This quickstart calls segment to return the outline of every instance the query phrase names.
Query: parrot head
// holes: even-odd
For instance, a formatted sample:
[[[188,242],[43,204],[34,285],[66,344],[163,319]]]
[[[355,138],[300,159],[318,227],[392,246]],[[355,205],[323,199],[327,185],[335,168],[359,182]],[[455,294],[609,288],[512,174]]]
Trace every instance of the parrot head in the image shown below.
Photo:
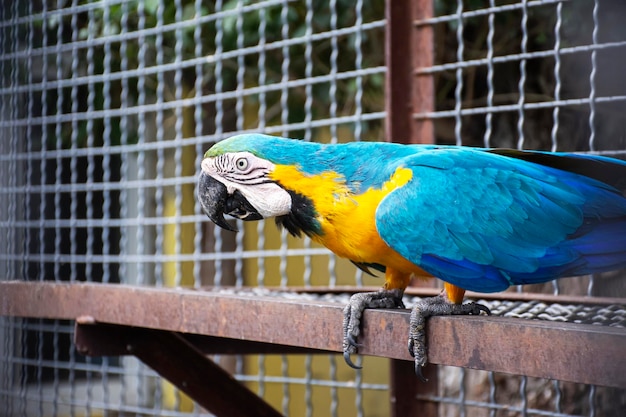
[[[255,134],[232,136],[216,144],[205,153],[201,166],[201,172],[198,183],[198,198],[205,213],[216,225],[231,231],[238,230],[227,222],[223,216],[227,214],[245,221],[250,221],[290,215],[292,209],[294,196],[270,177],[276,165],[264,156],[264,149],[280,148],[280,143],[270,136]]]

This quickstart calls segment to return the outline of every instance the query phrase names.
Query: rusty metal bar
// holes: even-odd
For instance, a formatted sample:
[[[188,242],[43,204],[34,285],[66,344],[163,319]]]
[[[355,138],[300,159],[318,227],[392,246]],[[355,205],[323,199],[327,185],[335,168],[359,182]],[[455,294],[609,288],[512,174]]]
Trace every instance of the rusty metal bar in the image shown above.
[[[434,143],[434,126],[432,120],[413,118],[415,113],[431,112],[435,109],[434,82],[432,74],[415,74],[415,68],[430,67],[434,64],[434,35],[432,26],[415,26],[413,22],[433,16],[433,0],[403,0],[386,1],[386,42],[385,46],[386,72],[386,136],[389,141],[404,143]]]
[[[200,405],[210,412],[218,416],[239,417],[253,416],[266,417],[277,417],[282,415],[208,358],[192,344],[178,334],[167,331],[95,324],[81,324],[80,320],[76,324],[75,343],[79,352],[88,355],[132,354],[152,368],[192,398]]]
[[[276,297],[256,297],[177,289],[164,289],[98,284],[69,284],[13,281],[0,283],[0,314],[12,316],[67,319],[88,315],[98,322],[293,346],[341,352],[342,305],[337,303]],[[626,387],[626,365],[623,354],[626,350],[626,329],[613,327],[480,316],[476,317],[433,317],[428,324],[429,358],[431,363],[457,366],[607,386]],[[405,310],[367,310],[364,315],[360,353],[410,361],[405,342],[408,332],[409,313]]]
[[[413,22],[433,17],[434,13],[432,0],[387,0],[385,4],[386,24],[385,58],[386,62],[386,86],[385,99],[387,140],[402,143],[435,143],[434,121],[430,119],[416,119],[413,114],[431,112],[435,110],[434,80],[432,74],[417,74],[414,69],[434,66],[434,35],[432,25],[415,26]],[[432,410],[432,404],[421,404],[416,398],[417,391],[413,373],[407,371],[410,367],[398,361],[392,361],[390,378],[391,414],[395,416],[418,415],[431,416],[437,416],[437,409]],[[429,371],[431,382],[428,389],[430,394],[436,395],[438,391],[438,373],[434,369]],[[434,280],[417,283],[419,287],[432,287]]]
[[[438,395],[439,391],[437,366],[429,366],[424,369],[423,374],[429,383],[421,383],[421,381],[416,380],[414,364],[415,363],[396,359],[392,359],[390,371],[391,375],[390,380],[393,385],[390,393],[391,411],[390,416],[395,417],[415,416],[426,417],[434,417],[438,416],[438,404],[434,402],[421,400],[418,398],[431,398]]]
[[[114,324],[98,323],[92,318],[86,322],[80,318],[76,320],[74,340],[78,351],[82,354],[90,356],[119,356],[132,354],[128,347],[150,337],[156,330],[130,326],[123,326]],[[203,335],[178,333],[177,334],[205,355],[222,354],[305,354],[328,353],[328,351],[269,343],[244,340],[239,340]]]
[[[386,1],[386,17],[385,48],[386,76],[385,102],[386,116],[386,137],[388,141],[404,143],[410,143],[417,140],[413,135],[413,124],[411,116],[413,112],[412,93],[413,78],[412,67],[412,47],[411,38],[412,34],[411,17],[407,15],[407,6],[411,1]]]

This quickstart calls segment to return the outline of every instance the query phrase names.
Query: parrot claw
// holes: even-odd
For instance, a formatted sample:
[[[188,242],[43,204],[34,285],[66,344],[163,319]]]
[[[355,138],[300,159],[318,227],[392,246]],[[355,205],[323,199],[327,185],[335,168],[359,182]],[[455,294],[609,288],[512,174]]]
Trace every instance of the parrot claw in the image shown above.
[[[345,351],[344,350],[343,356],[345,361],[347,365],[354,369],[362,369],[362,366],[357,365],[352,362],[351,357],[349,352]]]
[[[424,365],[421,365],[416,362],[415,365],[415,373],[418,378],[423,382],[425,383],[428,382],[428,379],[423,376],[422,369]]]
[[[354,364],[351,359],[350,355],[357,353],[359,345],[357,339],[360,333],[360,323],[363,312],[366,308],[405,308],[402,299],[403,290],[383,290],[377,292],[359,293],[353,295],[348,304],[344,309],[343,330],[343,354],[345,362],[351,367],[355,369],[360,369],[361,367]]]
[[[417,377],[424,381],[427,381],[422,374],[422,369],[427,363],[426,328],[426,319],[433,316],[454,315],[478,315],[483,312],[490,316],[490,310],[485,306],[477,303],[457,304],[450,303],[443,293],[435,297],[425,298],[416,303],[411,313],[410,320],[410,327],[408,343],[408,348],[410,355],[415,359],[415,370]]]

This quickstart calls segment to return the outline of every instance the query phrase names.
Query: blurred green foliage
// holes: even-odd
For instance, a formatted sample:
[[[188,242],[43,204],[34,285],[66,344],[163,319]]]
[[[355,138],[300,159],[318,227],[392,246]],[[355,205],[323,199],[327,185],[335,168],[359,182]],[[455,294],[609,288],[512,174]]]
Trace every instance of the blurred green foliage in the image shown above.
[[[336,100],[336,116],[353,115],[358,104],[364,113],[384,110],[384,73],[334,80],[335,91],[329,82],[301,83],[283,89],[278,85],[285,80],[285,63],[288,59],[287,78],[291,81],[330,75],[335,64],[337,73],[356,70],[359,50],[362,68],[384,66],[384,28],[351,32],[358,18],[356,0],[320,1],[293,1],[268,5],[249,0],[230,0],[215,2],[146,0],[111,4],[106,9],[88,8],[77,14],[50,14],[33,26],[35,47],[47,46],[48,73],[79,77],[89,75],[116,74],[112,77],[71,87],[47,90],[45,97],[48,115],[71,113],[73,105],[78,113],[110,109],[137,105],[141,97],[145,103],[154,102],[160,85],[164,101],[175,100],[174,72],[179,71],[185,98],[194,95],[199,86],[202,96],[235,91],[252,109],[259,105],[261,97],[246,90],[261,85],[271,87],[264,92],[265,113],[244,120],[237,114],[235,93],[220,100],[221,118],[217,121],[216,97],[202,104],[203,134],[211,135],[219,125],[224,134],[241,126],[249,128],[299,122],[329,118],[332,100]],[[522,7],[493,15],[493,55],[499,57],[520,54],[525,32],[527,52],[550,51],[555,47],[556,3],[527,8],[526,22]],[[557,77],[553,55],[525,60],[526,83],[520,87],[521,66],[519,59],[493,64],[493,105],[517,105],[522,87],[525,104],[554,100]],[[560,36],[562,48],[592,44],[594,2],[578,1],[562,3]],[[560,55],[560,99],[590,97],[591,50]],[[565,106],[560,109],[556,139],[560,150],[588,150],[590,133],[589,106]],[[596,94],[608,96],[626,93],[624,48],[597,51]],[[593,123],[599,147],[623,148],[626,144],[624,123],[616,115],[625,110],[619,102],[597,105]],[[486,59],[489,36],[489,14],[483,14],[463,19],[463,61]],[[553,108],[526,111],[522,129],[525,147],[547,149],[552,147]],[[463,69],[462,108],[486,107],[489,93],[487,65],[475,65]],[[459,20],[454,19],[434,25],[436,64],[457,62]],[[626,10],[625,4],[601,2],[598,42],[618,42],[626,39],[626,30],[617,17]],[[515,147],[520,143],[517,111],[493,112],[491,145]],[[76,130],[66,121],[61,128],[63,146],[69,146],[72,136],[80,146],[102,144],[103,117],[95,117],[90,130],[82,119]],[[457,78],[456,70],[435,73],[436,110],[454,109]],[[461,117],[464,144],[483,145],[487,118],[482,114]],[[364,24],[384,18],[384,0],[363,0],[360,17]],[[454,143],[454,119],[436,120],[436,133],[438,142]],[[456,15],[459,2],[452,0],[435,0],[436,15]],[[382,139],[382,121],[363,123],[363,139]],[[120,116],[109,117],[110,144],[120,144]],[[488,8],[488,0],[464,0],[463,11]],[[131,143],[139,139],[136,129],[125,131],[124,141]],[[78,45],[75,49],[65,48],[61,60],[52,51],[60,45]],[[347,31],[335,38],[323,35],[336,28]],[[498,6],[520,4],[516,0],[498,1]],[[49,138],[55,138],[56,125],[49,123]],[[305,135],[303,129],[288,132],[296,138]],[[72,74],[72,61],[78,60],[78,74]],[[307,50],[306,36],[317,35]],[[286,109],[281,105],[286,90]],[[171,117],[174,110],[166,110],[166,117]],[[244,55],[235,53],[243,47]]]
[[[58,71],[71,78],[71,60],[78,60],[79,76],[119,73],[124,70],[148,69],[144,74],[140,71],[88,84],[80,83],[74,93],[79,103],[72,103],[72,86],[46,92],[48,114],[70,113],[72,105],[77,106],[77,112],[105,110],[104,87],[107,82],[110,109],[120,108],[124,103],[128,106],[136,105],[141,94],[145,102],[154,102],[157,93],[158,77],[168,85],[164,87],[165,101],[172,100],[174,68],[161,69],[157,66],[177,62],[182,75],[182,89],[188,97],[197,86],[196,80],[199,71],[202,78],[202,95],[214,94],[219,84],[221,92],[231,92],[243,87],[238,84],[238,72],[242,63],[244,88],[281,83],[284,77],[283,61],[289,59],[288,80],[296,80],[330,74],[333,45],[330,36],[312,41],[308,57],[305,41],[293,42],[285,49],[270,44],[330,31],[332,23],[336,29],[353,27],[356,21],[355,0],[338,0],[333,11],[327,2],[311,2],[313,7],[309,12],[306,1],[288,2],[284,13],[282,3],[266,8],[255,6],[258,2],[232,0],[224,1],[218,11],[215,2],[145,0],[113,4],[106,9],[88,9],[80,14],[54,15],[38,22],[35,48],[43,46],[44,41],[48,47],[84,41],[62,64],[67,67]],[[280,109],[281,89],[268,90],[265,99],[269,107],[265,116],[265,125],[280,124],[283,110],[288,112],[288,123],[302,122],[310,111],[313,120],[330,116],[329,82],[311,84],[309,102],[306,84],[288,88],[287,110]],[[361,68],[384,65],[384,29],[362,32],[359,44],[355,32],[336,37],[336,69],[338,73],[355,69],[357,48],[363,51]],[[237,125],[234,112],[236,98],[223,100],[224,119],[215,121],[215,103],[203,104],[205,134],[211,134],[219,122],[224,132],[235,130]],[[363,112],[380,111],[383,107],[384,74],[362,77],[364,94],[361,99]],[[356,79],[336,80],[337,116],[352,114],[355,105]],[[381,19],[384,14],[384,0],[364,0],[362,10],[363,23]],[[103,118],[93,118],[91,146],[102,145]],[[111,128],[110,145],[120,144],[120,117],[114,115],[109,121]],[[70,123],[63,123],[61,140],[64,147],[70,146],[73,128]],[[262,38],[267,48],[248,52],[239,59],[229,52],[258,45]],[[78,121],[78,146],[87,146],[86,121]],[[137,131],[126,133],[126,143],[138,141]],[[258,102],[258,94],[245,94],[246,103]],[[56,60],[51,54],[48,58],[49,68],[55,68]],[[55,138],[55,126],[49,125],[49,138]],[[263,77],[259,63],[261,52],[264,60]],[[141,92],[139,78],[144,76]],[[87,5],[89,1],[80,1],[78,5]],[[221,56],[214,55],[221,46]],[[56,147],[57,143],[48,143],[48,147]],[[218,74],[217,60],[222,66]],[[337,22],[330,22],[334,14]],[[63,109],[55,108],[61,102]]]

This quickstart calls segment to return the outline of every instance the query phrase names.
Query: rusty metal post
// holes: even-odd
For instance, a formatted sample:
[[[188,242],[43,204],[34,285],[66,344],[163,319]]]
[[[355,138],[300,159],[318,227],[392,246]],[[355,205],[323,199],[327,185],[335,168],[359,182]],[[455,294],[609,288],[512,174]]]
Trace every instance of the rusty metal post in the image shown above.
[[[386,76],[386,134],[387,140],[400,143],[434,143],[434,122],[428,119],[415,119],[413,114],[435,110],[434,81],[431,74],[417,74],[416,69],[434,65],[434,37],[433,28],[428,25],[418,25],[414,23],[433,16],[433,7],[432,0],[387,0],[386,5],[386,36],[385,55],[387,71]]]
[[[435,110],[434,95],[434,81],[431,75],[417,75],[416,68],[433,66],[434,60],[434,39],[433,28],[428,25],[415,25],[416,22],[433,16],[433,0],[386,0],[386,65],[387,69],[386,84],[386,136],[389,141],[404,143],[434,143],[434,125],[432,120],[414,118],[414,114]],[[438,391],[438,375],[436,366],[430,365],[425,371],[430,382],[423,383],[415,376],[413,363],[399,360],[391,360],[391,373],[390,377],[391,415],[397,417],[418,415],[426,417],[438,416],[438,408],[436,403],[417,400],[418,395],[436,395]],[[426,286],[434,285],[431,280]]]
[[[438,416],[438,403],[421,400],[417,397],[437,396],[438,392],[438,375],[437,371],[438,367],[432,364],[425,367],[423,371],[424,377],[428,379],[428,382],[423,382],[416,377],[414,366],[413,362],[395,359],[391,359],[391,374],[392,390],[390,394],[391,406],[391,417],[398,417],[416,416],[425,417],[434,417]]]

